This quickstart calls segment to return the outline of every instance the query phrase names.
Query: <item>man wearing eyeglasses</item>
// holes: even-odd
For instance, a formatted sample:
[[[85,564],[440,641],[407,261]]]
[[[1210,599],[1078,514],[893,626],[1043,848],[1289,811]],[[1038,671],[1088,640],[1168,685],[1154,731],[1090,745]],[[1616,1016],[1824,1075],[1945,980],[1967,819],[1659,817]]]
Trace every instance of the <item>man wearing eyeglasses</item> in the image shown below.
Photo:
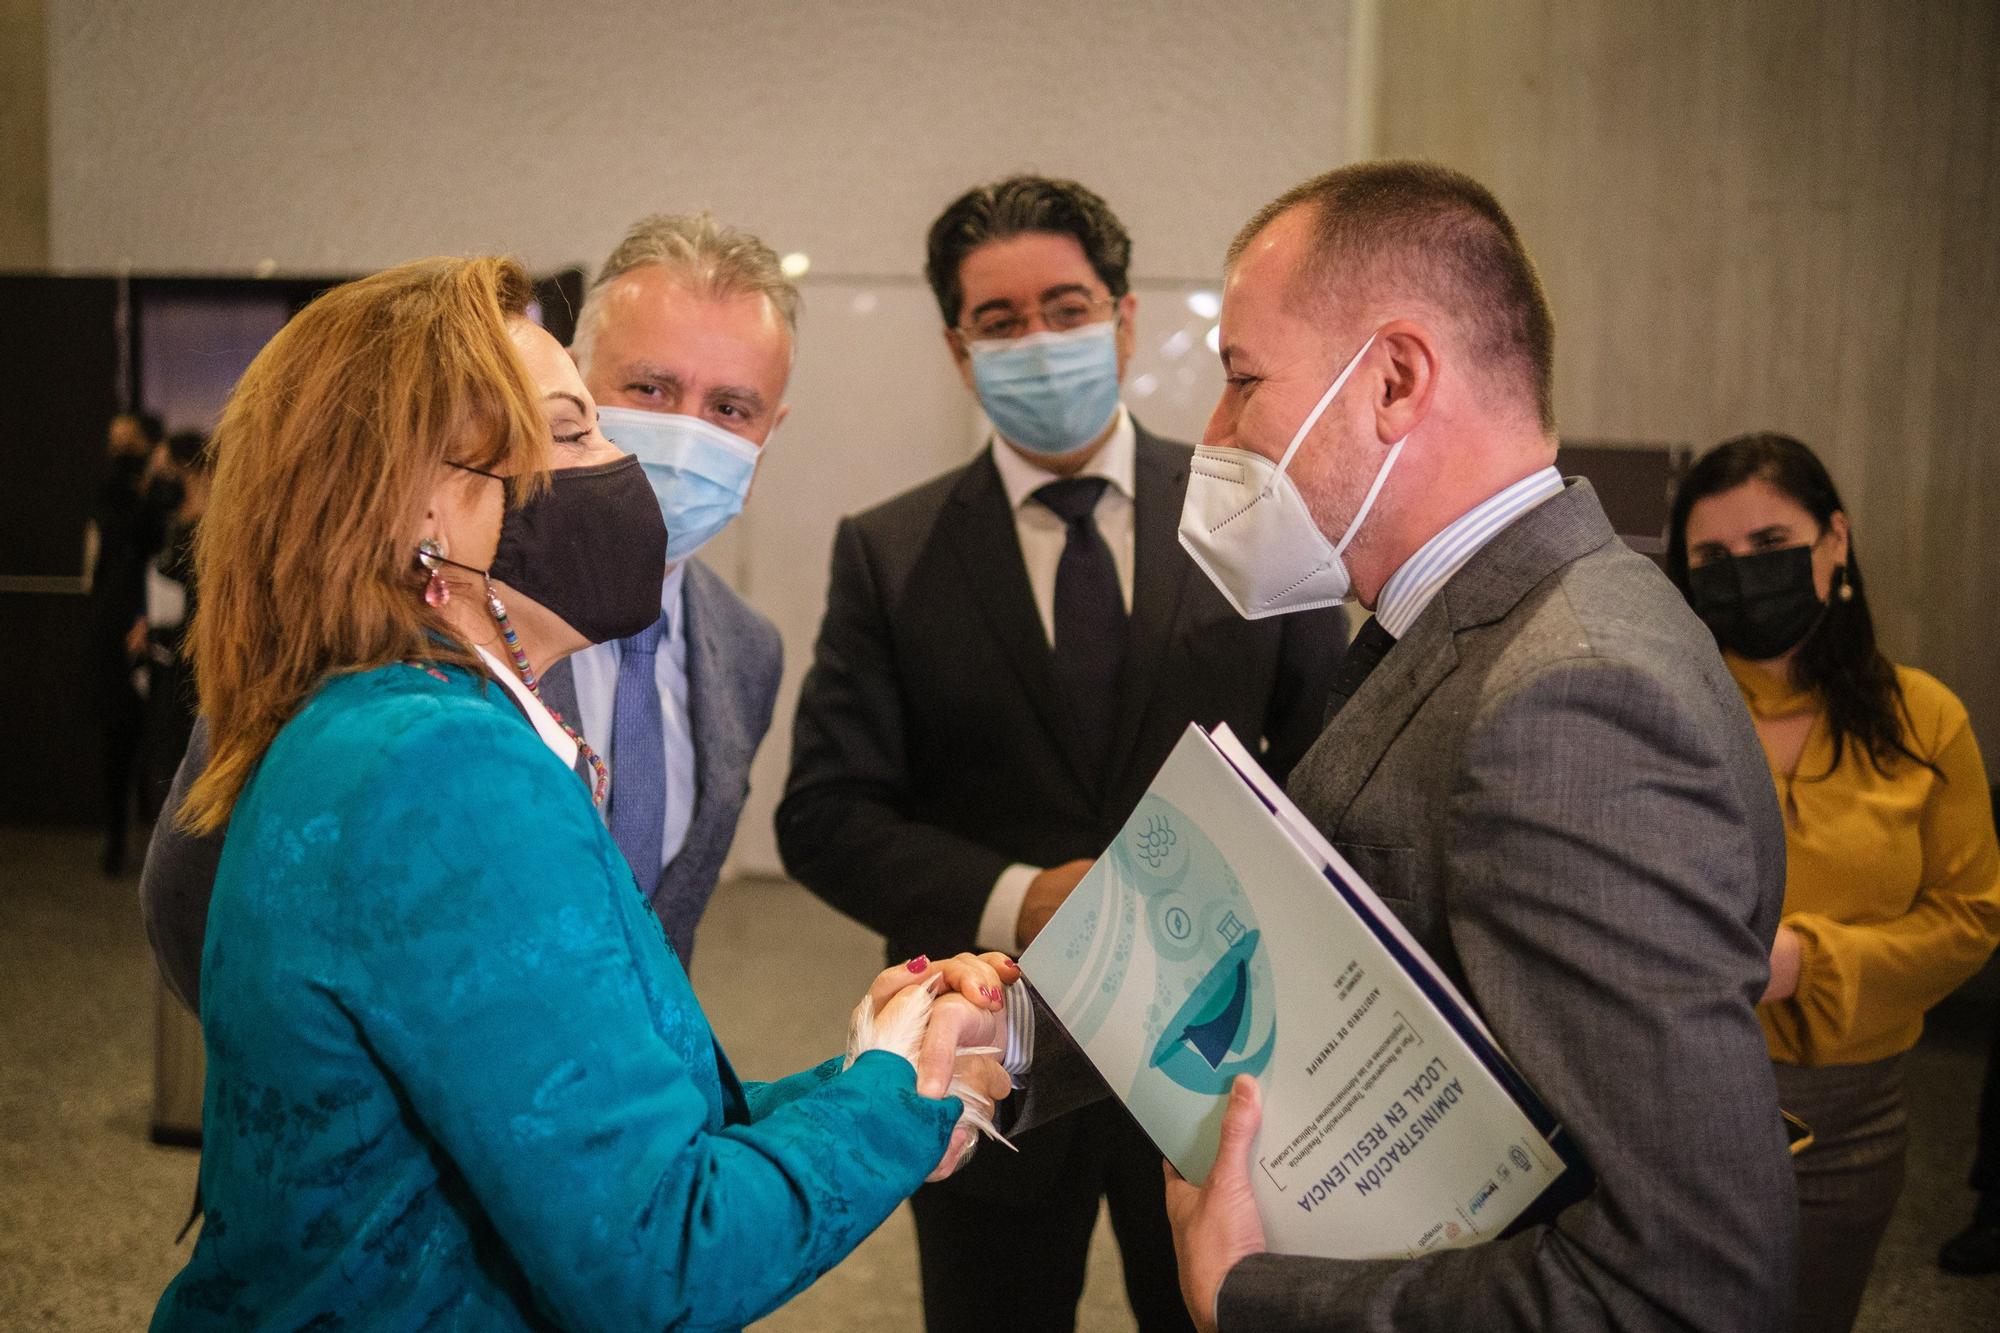
[[[971,190],[950,205],[930,229],[927,268],[949,353],[995,429],[974,461],[841,523],[835,542],[829,603],[795,721],[792,769],[776,825],[787,870],[830,904],[886,936],[891,957],[1026,947],[1121,826],[1188,722],[1230,724],[1281,781],[1318,732],[1344,633],[1338,609],[1249,623],[1236,615],[1180,549],[1177,532],[1192,450],[1146,433],[1119,400],[1136,330],[1127,233],[1099,196],[1073,182],[1023,175]],[[1142,1329],[1188,1329],[1163,1205],[1159,1154],[1108,1097],[1021,1135],[1019,1155],[989,1151],[946,1185],[927,1187],[914,1198],[926,1317],[930,1329],[1071,1329],[1100,1200],[1108,1200],[1132,1309]],[[993,1276],[1016,1277],[995,1302]],[[1009,1051],[1011,1069],[1024,1068],[1029,1051]]]

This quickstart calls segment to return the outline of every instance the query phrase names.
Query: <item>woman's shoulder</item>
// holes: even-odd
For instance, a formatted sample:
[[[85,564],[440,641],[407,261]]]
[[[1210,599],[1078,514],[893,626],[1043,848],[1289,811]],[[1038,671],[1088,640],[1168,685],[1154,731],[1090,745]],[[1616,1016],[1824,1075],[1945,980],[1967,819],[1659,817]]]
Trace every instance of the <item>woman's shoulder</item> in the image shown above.
[[[371,787],[385,769],[418,775],[428,782],[443,783],[493,767],[517,767],[523,757],[547,752],[502,689],[482,674],[454,665],[425,662],[401,662],[330,678],[272,744],[266,765],[293,770],[323,789],[339,787],[347,775]]]
[[[1948,686],[1924,670],[1898,663],[1893,667],[1916,748],[1928,759],[1933,759],[1969,725],[1969,715],[1961,700]]]

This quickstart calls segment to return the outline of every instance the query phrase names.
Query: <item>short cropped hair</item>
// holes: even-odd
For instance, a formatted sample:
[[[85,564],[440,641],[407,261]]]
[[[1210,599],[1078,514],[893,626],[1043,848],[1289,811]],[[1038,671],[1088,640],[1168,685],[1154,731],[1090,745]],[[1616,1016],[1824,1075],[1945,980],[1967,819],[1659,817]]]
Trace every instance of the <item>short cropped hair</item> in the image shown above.
[[[636,269],[655,266],[665,269],[700,295],[711,297],[760,295],[769,301],[795,340],[803,300],[797,286],[784,274],[779,257],[764,241],[745,231],[721,224],[704,210],[696,213],[650,215],[633,224],[606,260],[585,295],[575,337],[580,359],[587,361],[601,293],[611,282]]]
[[[1297,276],[1302,299],[1321,302],[1338,284],[1369,298],[1411,292],[1460,320],[1474,357],[1502,383],[1514,383],[1533,404],[1543,430],[1553,434],[1553,318],[1537,273],[1510,219],[1487,188],[1462,173],[1434,163],[1392,160],[1355,164],[1330,171],[1294,187],[1261,209],[1233,240],[1226,257],[1232,266],[1259,233],[1280,216],[1302,206],[1313,210],[1313,248]]]
[[[957,326],[964,300],[959,268],[967,255],[982,244],[1026,233],[1047,233],[1070,236],[1078,242],[1093,270],[1115,300],[1129,291],[1130,237],[1103,199],[1075,181],[1030,175],[1018,175],[972,189],[953,201],[934,222],[927,237],[926,275],[947,326]]]

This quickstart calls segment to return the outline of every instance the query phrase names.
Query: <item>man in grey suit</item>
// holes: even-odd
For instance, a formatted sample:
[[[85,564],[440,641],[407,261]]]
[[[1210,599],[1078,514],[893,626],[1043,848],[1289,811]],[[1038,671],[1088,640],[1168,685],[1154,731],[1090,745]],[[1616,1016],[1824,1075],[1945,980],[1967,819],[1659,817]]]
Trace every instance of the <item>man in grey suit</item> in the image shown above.
[[[782,666],[779,631],[691,554],[738,512],[763,446],[782,419],[800,297],[767,246],[704,215],[648,217],[630,229],[595,280],[580,319],[575,353],[607,438],[642,457],[668,520],[670,543],[660,619],[648,634],[649,670],[628,670],[621,644],[589,649],[578,673],[560,662],[540,679],[546,701],[590,740],[614,769],[607,817],[684,964],[692,952],[694,928],[713,890],[747,795],[751,760],[769,725]],[[155,828],[141,880],[141,902],[150,941],[169,987],[199,1014],[200,959],[222,836],[192,838],[164,815]],[[199,722],[164,809],[175,812],[207,760],[206,725]]]
[[[741,509],[766,442],[784,419],[800,297],[765,243],[704,214],[647,217],[633,226],[609,256],[586,296],[572,349],[608,440],[638,454],[655,484],[670,532],[660,620],[643,635],[586,649],[547,670],[541,681],[544,700],[596,745],[612,769],[606,819],[684,964],[691,964],[695,928],[715,887],[748,791],[750,764],[770,722],[782,667],[782,641],[776,628],[694,555]]]
[[[1168,1175],[1183,1294],[1203,1329],[1777,1329],[1789,1326],[1797,1245],[1795,1197],[1770,1067],[1755,1015],[1783,894],[1783,832],[1767,769],[1747,715],[1708,635],[1658,570],[1617,541],[1590,486],[1555,473],[1551,317],[1530,262],[1499,204],[1471,179],[1424,163],[1372,163],[1341,169],[1297,187],[1257,214],[1231,247],[1221,333],[1227,379],[1182,517],[1182,542],[1239,610],[1261,616],[1350,594],[1375,613],[1350,646],[1323,733],[1290,774],[1289,793],[1467,995],[1580,1150],[1583,1170],[1500,1240],[1405,1260],[1347,1261],[1268,1254],[1248,1183],[1262,1109],[1254,1080],[1232,1089],[1217,1165],[1201,1189]],[[1093,1084],[1043,1011],[1020,1124],[1056,1114]]]

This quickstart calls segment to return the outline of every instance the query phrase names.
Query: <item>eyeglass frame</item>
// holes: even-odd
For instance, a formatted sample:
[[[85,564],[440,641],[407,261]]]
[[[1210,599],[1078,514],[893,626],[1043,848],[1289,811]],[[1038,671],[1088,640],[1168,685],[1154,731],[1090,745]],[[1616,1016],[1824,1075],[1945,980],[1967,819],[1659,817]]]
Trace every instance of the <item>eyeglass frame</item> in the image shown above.
[[[1094,318],[1086,318],[1060,327],[1050,316],[1050,308],[1071,301],[1080,301],[1091,314],[1107,306],[1112,312],[1111,323],[1118,319],[1117,310],[1122,298],[1115,296],[1093,297],[1081,290],[1046,298],[1035,306],[1034,317],[1038,317],[1044,330],[1050,332],[1068,332],[1106,321]],[[1011,333],[982,332],[976,326],[954,325],[951,330],[964,342],[1010,342],[1027,335],[1031,316],[1019,313],[1010,304],[1007,308],[1008,317],[1020,324],[1019,330]],[[1002,312],[995,309],[991,314],[998,315]]]

